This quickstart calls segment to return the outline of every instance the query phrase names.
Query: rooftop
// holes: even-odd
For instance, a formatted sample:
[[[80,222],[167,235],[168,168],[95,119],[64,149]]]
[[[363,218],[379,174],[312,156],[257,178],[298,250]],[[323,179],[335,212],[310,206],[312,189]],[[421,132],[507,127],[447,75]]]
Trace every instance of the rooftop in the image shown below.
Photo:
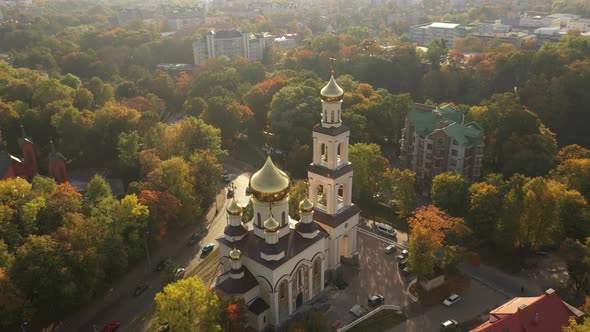
[[[585,314],[560,299],[553,289],[548,289],[545,293],[536,297],[518,297],[511,300],[491,311],[488,322],[481,325],[470,331],[473,332],[491,332],[516,331],[539,332],[561,331],[563,327],[567,325],[571,316],[578,318]]]
[[[416,133],[425,136],[437,130],[442,130],[450,137],[454,139],[461,145],[470,145],[474,141],[478,141],[483,134],[483,129],[477,123],[473,122],[463,125],[464,117],[463,113],[450,105],[446,105],[439,108],[432,106],[421,104],[415,104],[415,108],[408,113],[409,120],[413,126]]]
[[[452,29],[454,29],[460,25],[461,24],[453,23],[446,23],[438,22],[434,22],[429,25],[428,26],[428,27],[433,28]]]

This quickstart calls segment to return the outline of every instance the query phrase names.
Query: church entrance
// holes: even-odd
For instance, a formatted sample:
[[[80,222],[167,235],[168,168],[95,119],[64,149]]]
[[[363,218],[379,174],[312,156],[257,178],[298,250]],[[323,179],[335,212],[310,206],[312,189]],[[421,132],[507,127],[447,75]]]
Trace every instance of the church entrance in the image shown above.
[[[301,292],[297,295],[296,300],[296,309],[300,307],[302,305],[303,299],[303,293]]]

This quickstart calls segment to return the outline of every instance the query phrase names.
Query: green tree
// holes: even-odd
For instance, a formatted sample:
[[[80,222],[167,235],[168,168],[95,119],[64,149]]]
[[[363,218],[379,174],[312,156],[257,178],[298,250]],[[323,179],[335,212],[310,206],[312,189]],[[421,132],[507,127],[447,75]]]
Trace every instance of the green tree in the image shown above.
[[[401,136],[402,130],[405,126],[405,120],[408,113],[413,104],[409,94],[402,94],[400,95],[389,95],[383,99],[381,103],[372,104],[368,109],[365,114],[367,121],[367,129],[376,142],[389,144],[398,147]]]
[[[496,186],[485,182],[478,182],[480,183],[475,183],[469,188],[470,196],[469,212],[467,218],[468,225],[479,238],[488,241],[493,241],[494,237],[494,232],[496,228],[496,223],[499,217],[502,205],[502,197],[500,192]]]
[[[95,174],[92,178],[88,184],[87,190],[84,196],[88,201],[91,205],[94,205],[104,198],[112,197],[112,192],[111,188],[109,184],[103,176]]]
[[[54,101],[61,100],[65,100],[69,99],[73,94],[74,90],[68,86],[63,85],[54,79],[48,79],[40,82],[37,86],[33,95],[33,105],[44,106]]]
[[[186,100],[183,105],[183,110],[186,114],[191,116],[198,117],[202,114],[206,112],[208,108],[208,105],[206,101],[202,98],[198,97],[194,97]]]
[[[199,277],[190,277],[168,285],[159,293],[155,296],[156,306],[156,312],[159,320],[168,322],[171,330],[182,332],[188,332],[196,330],[203,331],[220,331],[221,327],[217,323],[217,318],[214,313],[219,311],[219,299],[204,283]]]
[[[304,144],[303,145],[296,141],[294,146],[290,150],[287,157],[286,166],[287,170],[293,178],[305,178],[307,175],[307,167],[310,163],[312,159],[312,153],[311,149],[308,145]]]
[[[350,146],[349,151],[349,160],[354,165],[355,171],[353,175],[353,181],[355,185],[353,187],[353,200],[360,202],[369,202],[375,194],[379,192],[384,182],[384,177],[387,167],[387,160],[381,156],[381,150],[379,146],[375,144],[370,144],[358,143]]]
[[[469,197],[469,184],[462,176],[452,172],[447,172],[435,176],[432,182],[431,196],[433,204],[454,216],[465,216],[468,209]]]
[[[553,175],[557,180],[565,184],[570,188],[578,191],[588,199],[590,198],[590,158],[585,159],[569,159],[559,164]]]
[[[76,76],[70,73],[68,73],[61,78],[59,82],[64,85],[67,86],[71,87],[72,89],[77,90],[79,89],[82,83],[80,79]]]
[[[439,70],[442,63],[445,61],[449,51],[447,45],[447,41],[441,38],[439,39],[433,39],[428,43],[427,48],[426,56],[435,70]]]
[[[558,196],[558,211],[560,222],[559,230],[562,239],[569,238],[582,241],[590,236],[590,209],[586,199],[578,192],[574,190],[562,190]]]
[[[15,276],[14,281],[18,287],[37,310],[52,319],[59,318],[76,304],[79,291],[72,269],[67,263],[68,258],[64,250],[59,243],[49,236],[32,236],[27,239],[26,243],[17,250],[10,275]]]
[[[0,293],[3,295],[0,298],[0,326],[8,326],[22,322],[26,302],[24,297],[20,290],[16,286],[14,282],[11,278],[6,269],[0,266]]]
[[[119,140],[117,145],[118,155],[119,161],[127,168],[132,170],[136,170],[139,165],[139,154],[141,142],[141,138],[136,131],[133,131],[128,133],[122,132],[119,136]]]
[[[562,244],[562,249],[565,255],[567,268],[568,272],[575,296],[579,295],[581,291],[587,289],[590,279],[590,244],[588,240],[584,243],[568,239]]]
[[[389,174],[392,180],[392,197],[394,198],[399,209],[399,215],[403,218],[408,218],[416,206],[417,202],[415,186],[415,174],[409,170],[402,170],[395,168]]]
[[[569,325],[563,327],[562,332],[590,332],[590,319],[586,318],[580,323],[578,323],[574,317],[570,317],[569,321]]]
[[[299,203],[307,197],[308,188],[306,182],[303,180],[297,180],[293,183],[292,183],[289,195],[289,215],[293,218],[298,220],[300,219],[299,208]]]

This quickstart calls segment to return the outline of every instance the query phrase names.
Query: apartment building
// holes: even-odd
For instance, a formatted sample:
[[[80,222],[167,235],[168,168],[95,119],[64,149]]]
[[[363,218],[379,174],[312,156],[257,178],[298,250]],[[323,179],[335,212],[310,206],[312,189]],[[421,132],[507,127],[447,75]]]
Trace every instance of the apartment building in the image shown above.
[[[210,30],[203,38],[193,41],[194,64],[198,65],[209,59],[221,56],[226,56],[233,60],[238,56],[243,57],[251,61],[258,61],[262,60],[265,48],[271,45],[274,37],[267,33],[244,33],[239,30],[220,30],[216,31]]]
[[[414,42],[421,46],[426,46],[432,39],[445,39],[447,42],[447,47],[452,48],[455,38],[462,38],[474,33],[480,32],[481,25],[477,24],[462,25],[455,23],[434,22],[413,26],[410,29],[410,39]]]
[[[406,119],[405,127],[402,132],[400,159],[402,166],[411,170],[416,173],[416,179],[419,186],[424,189],[429,188],[432,180],[436,175],[449,171],[453,171],[471,180],[477,179],[481,173],[484,143],[484,131],[475,121],[464,125],[464,114],[450,105],[438,107],[415,103],[414,107],[409,113]]]

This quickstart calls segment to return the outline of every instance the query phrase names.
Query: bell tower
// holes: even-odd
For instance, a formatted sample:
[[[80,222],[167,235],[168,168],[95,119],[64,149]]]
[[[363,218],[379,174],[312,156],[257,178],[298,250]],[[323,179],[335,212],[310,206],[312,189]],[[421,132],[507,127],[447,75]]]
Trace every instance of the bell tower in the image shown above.
[[[313,157],[312,162],[308,169],[308,175],[310,187],[308,196],[315,207],[314,218],[330,235],[330,256],[328,262],[328,269],[339,268],[341,256],[348,258],[352,257],[356,252],[356,231],[360,209],[352,203],[352,182],[353,170],[348,158],[350,130],[341,123],[341,107],[344,91],[337,84],[332,73],[329,83],[319,92],[322,100],[322,122],[313,128]]]

